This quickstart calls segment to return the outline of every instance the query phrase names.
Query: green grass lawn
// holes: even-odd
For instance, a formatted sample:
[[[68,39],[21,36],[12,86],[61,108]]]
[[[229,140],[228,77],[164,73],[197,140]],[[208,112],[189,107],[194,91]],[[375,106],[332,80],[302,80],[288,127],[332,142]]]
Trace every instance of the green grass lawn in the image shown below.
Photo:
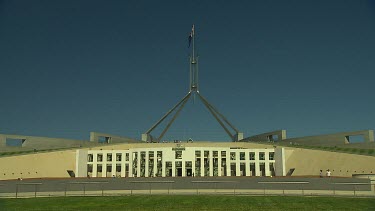
[[[178,195],[174,196],[170,195],[138,195],[134,196],[97,197],[68,197],[46,198],[10,199],[0,199],[0,210],[94,210],[191,210],[375,210],[375,199],[371,198],[349,198],[327,197],[305,197],[283,196],[242,196],[204,195],[184,196]]]

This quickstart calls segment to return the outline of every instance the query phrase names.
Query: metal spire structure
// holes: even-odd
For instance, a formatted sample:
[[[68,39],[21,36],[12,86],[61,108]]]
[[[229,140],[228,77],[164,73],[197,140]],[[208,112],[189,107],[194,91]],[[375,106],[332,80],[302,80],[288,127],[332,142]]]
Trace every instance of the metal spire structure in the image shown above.
[[[191,54],[189,58],[190,64],[190,83],[189,92],[171,109],[158,121],[148,130],[142,135],[142,140],[146,142],[160,142],[165,134],[168,130],[179,114],[192,95],[195,97],[195,95],[198,95],[198,99],[200,99],[204,105],[214,117],[231,139],[234,142],[243,139],[243,134],[230,123],[213,105],[209,103],[207,99],[202,96],[199,91],[198,68],[198,58],[195,54],[195,28],[193,24],[191,32],[188,37],[189,45],[189,49],[191,45]],[[151,135],[151,132],[164,121],[167,117],[173,113],[174,113],[164,129],[158,137],[156,138]]]

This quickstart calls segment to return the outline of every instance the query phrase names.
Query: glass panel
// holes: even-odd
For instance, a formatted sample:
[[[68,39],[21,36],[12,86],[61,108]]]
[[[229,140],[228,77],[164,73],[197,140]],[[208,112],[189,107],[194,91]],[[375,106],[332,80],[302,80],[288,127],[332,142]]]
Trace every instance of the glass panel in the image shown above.
[[[230,152],[230,159],[232,160],[236,160],[236,153],[234,152]]]
[[[201,157],[201,151],[195,151],[195,156],[197,157]]]
[[[117,164],[116,167],[116,172],[121,172],[121,164]]]
[[[175,159],[182,159],[182,151],[175,151]]]
[[[88,164],[87,167],[87,171],[91,173],[93,170],[93,164]]]
[[[255,160],[255,152],[249,152],[249,160]]]
[[[97,167],[97,172],[102,172],[102,164],[98,164]]]
[[[263,152],[259,152],[259,160],[265,160],[265,153]]]
[[[103,160],[103,154],[98,154],[97,157],[97,162],[102,162]]]
[[[88,154],[88,162],[93,162],[93,154]]]
[[[245,160],[245,152],[240,152],[240,160]]]
[[[107,161],[112,161],[112,153],[108,153],[107,156]]]
[[[121,153],[117,153],[116,156],[116,161],[121,161],[122,159],[122,154]]]
[[[274,160],[274,152],[269,152],[269,160]]]

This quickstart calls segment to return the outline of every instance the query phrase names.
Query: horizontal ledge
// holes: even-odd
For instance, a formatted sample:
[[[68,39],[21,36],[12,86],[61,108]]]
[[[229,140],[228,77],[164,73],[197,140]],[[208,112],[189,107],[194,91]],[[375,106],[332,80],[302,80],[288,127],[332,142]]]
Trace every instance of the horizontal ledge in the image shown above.
[[[17,183],[17,185],[41,185],[44,183]]]
[[[257,182],[260,184],[309,184],[309,182],[305,181],[287,181],[283,182]]]
[[[191,181],[191,183],[238,183],[238,181]]]
[[[332,183],[330,184],[343,185],[369,185],[372,183]]]
[[[175,181],[130,181],[127,183],[175,183]]]
[[[62,183],[65,184],[105,184],[110,182],[106,181],[104,182],[74,182]]]

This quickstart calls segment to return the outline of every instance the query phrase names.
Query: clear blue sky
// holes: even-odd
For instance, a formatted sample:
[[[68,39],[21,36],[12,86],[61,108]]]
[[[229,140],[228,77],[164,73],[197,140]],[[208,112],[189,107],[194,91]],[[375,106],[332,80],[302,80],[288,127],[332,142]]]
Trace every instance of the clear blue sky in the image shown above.
[[[358,130],[375,128],[375,1],[323,0],[299,1],[140,1],[52,0],[48,1],[32,0],[0,0],[0,133],[83,139],[88,139],[90,130],[138,138],[188,92],[189,53],[187,38],[193,23],[196,27],[196,41],[200,62],[200,92],[246,136],[279,129],[286,129],[290,137]],[[166,139],[181,139],[190,137],[196,140],[230,140],[201,103],[190,101],[166,135]]]

